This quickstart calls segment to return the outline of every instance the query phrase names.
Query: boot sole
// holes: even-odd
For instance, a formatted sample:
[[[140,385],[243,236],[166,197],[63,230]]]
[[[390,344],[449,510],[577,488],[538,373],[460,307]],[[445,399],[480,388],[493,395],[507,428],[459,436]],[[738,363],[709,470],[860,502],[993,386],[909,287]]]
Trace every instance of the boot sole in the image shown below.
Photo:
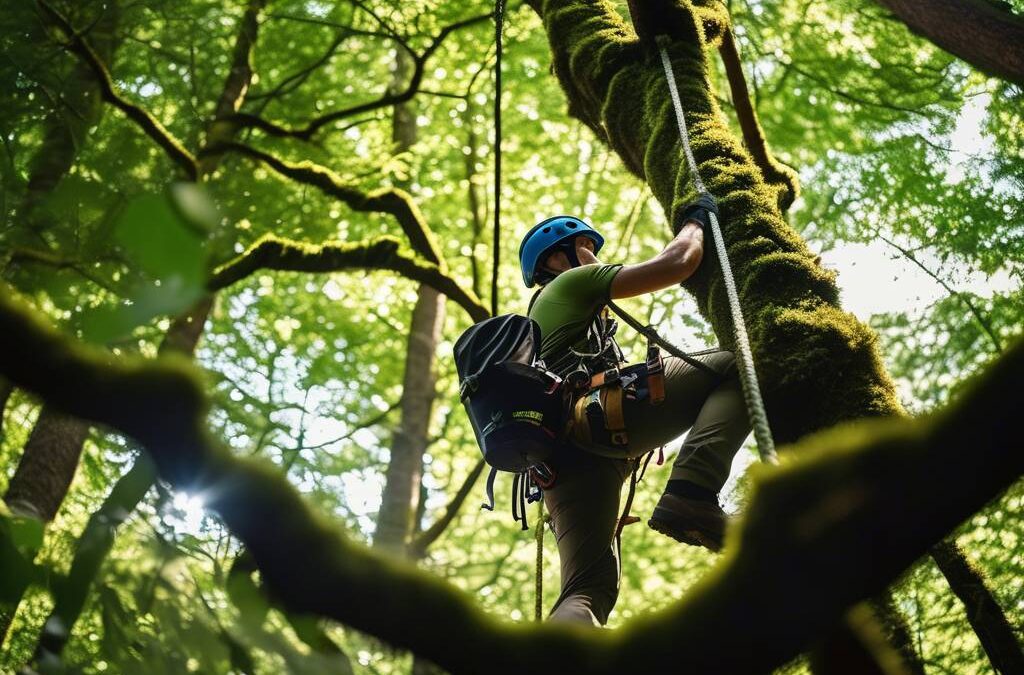
[[[717,553],[721,550],[721,546],[718,542],[713,540],[700,531],[695,529],[691,529],[681,530],[674,528],[665,520],[663,515],[660,519],[657,507],[648,522],[648,527],[671,538],[676,541],[684,544],[703,547]]]

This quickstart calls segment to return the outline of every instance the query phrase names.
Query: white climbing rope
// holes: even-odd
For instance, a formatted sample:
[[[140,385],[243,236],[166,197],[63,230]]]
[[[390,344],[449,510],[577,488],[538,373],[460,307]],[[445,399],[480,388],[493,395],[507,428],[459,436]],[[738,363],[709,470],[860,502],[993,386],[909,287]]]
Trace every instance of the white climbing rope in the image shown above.
[[[757,377],[750,345],[734,278],[718,220],[714,213],[710,213],[712,236],[723,274],[729,304],[733,320],[739,371],[745,401],[761,460],[766,463],[777,464],[778,460]],[[684,152],[697,193],[707,192],[698,171],[697,165],[690,146],[685,117],[676,83],[673,69],[666,48],[668,36],[658,36],[657,42],[677,121]]]

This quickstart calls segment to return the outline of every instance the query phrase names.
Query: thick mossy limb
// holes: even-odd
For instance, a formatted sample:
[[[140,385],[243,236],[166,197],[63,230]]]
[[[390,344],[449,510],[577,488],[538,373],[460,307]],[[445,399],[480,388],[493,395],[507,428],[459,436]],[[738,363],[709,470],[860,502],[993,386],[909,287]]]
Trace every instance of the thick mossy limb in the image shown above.
[[[373,212],[390,214],[395,218],[408,238],[411,247],[420,255],[444,271],[446,264],[436,237],[410,194],[398,188],[389,187],[367,192],[347,184],[331,169],[307,160],[300,162],[289,162],[242,143],[229,142],[208,149],[208,153],[232,151],[265,163],[281,175],[301,183],[315,187],[325,194],[341,201],[357,212]]]
[[[403,248],[401,241],[394,237],[384,236],[358,242],[329,242],[314,244],[291,240],[268,234],[259,239],[240,255],[216,269],[208,284],[209,291],[220,290],[260,270],[315,272],[334,272],[348,270],[389,270],[433,288],[464,308],[474,321],[481,321],[489,316],[488,310],[472,291],[464,288],[437,265],[422,258]]]
[[[783,218],[777,192],[726,124],[711,91],[706,52],[709,46],[698,10],[684,0],[677,0],[673,40],[668,48],[686,116],[691,145],[702,180],[719,201],[724,239],[738,288],[762,390],[776,442],[783,444],[843,420],[902,413],[893,385],[880,360],[872,330],[839,308],[839,293],[833,273],[820,267],[813,253]],[[678,221],[685,206],[697,195],[682,151],[678,128],[660,58],[640,48],[631,30],[608,2],[581,0],[545,0],[540,9],[552,49],[555,72],[569,98],[571,112],[603,132],[603,138],[620,154],[628,169],[646,181],[672,221]],[[686,284],[723,345],[732,346],[732,319],[714,249],[706,244],[703,264]]]
[[[70,413],[133,435],[150,451],[161,477],[180,489],[199,494],[254,556],[266,586],[289,610],[332,618],[428,658],[453,673],[565,673],[664,672],[665,664],[682,659],[693,672],[764,673],[790,659],[835,626],[847,608],[882,589],[941,537],[1024,474],[1024,454],[1017,428],[1019,402],[1007,395],[1024,377],[1024,342],[1018,342],[948,409],[927,419],[863,422],[807,438],[782,467],[758,466],[747,520],[728,531],[726,552],[714,570],[680,602],[613,633],[557,624],[510,625],[481,613],[468,596],[435,577],[351,542],[336,528],[311,511],[276,468],[238,459],[205,431],[208,403],[195,369],[180,358],[120,359],[62,336],[0,286],[0,375]]]

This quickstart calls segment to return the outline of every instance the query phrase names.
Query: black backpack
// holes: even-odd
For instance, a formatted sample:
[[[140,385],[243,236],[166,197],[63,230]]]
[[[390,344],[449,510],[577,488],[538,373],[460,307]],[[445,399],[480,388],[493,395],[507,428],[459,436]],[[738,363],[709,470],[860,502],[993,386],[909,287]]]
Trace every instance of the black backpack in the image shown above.
[[[548,369],[539,356],[541,340],[540,328],[536,322],[522,315],[510,314],[488,319],[469,328],[460,336],[453,349],[460,382],[460,396],[467,412],[484,459],[492,468],[486,484],[489,504],[481,505],[491,511],[494,505],[493,485],[498,470],[514,472],[512,508],[514,517],[526,530],[526,503],[539,500],[545,478],[551,474],[544,464],[563,440],[569,402],[562,386],[562,379]]]

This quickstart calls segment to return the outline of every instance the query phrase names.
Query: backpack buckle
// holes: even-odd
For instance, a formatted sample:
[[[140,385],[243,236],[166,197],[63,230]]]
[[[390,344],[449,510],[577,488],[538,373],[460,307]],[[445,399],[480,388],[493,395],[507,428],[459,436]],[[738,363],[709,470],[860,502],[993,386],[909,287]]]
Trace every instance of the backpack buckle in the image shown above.
[[[552,381],[545,393],[549,395],[554,393],[559,387],[562,383],[562,379],[557,375],[549,371],[546,371],[545,374],[550,377]]]
[[[460,400],[464,400],[477,391],[479,387],[478,380],[479,379],[477,375],[470,375],[460,383]]]
[[[578,368],[568,374],[565,378],[565,382],[571,390],[576,392],[585,391],[589,386],[591,379],[590,374],[582,368]]]

